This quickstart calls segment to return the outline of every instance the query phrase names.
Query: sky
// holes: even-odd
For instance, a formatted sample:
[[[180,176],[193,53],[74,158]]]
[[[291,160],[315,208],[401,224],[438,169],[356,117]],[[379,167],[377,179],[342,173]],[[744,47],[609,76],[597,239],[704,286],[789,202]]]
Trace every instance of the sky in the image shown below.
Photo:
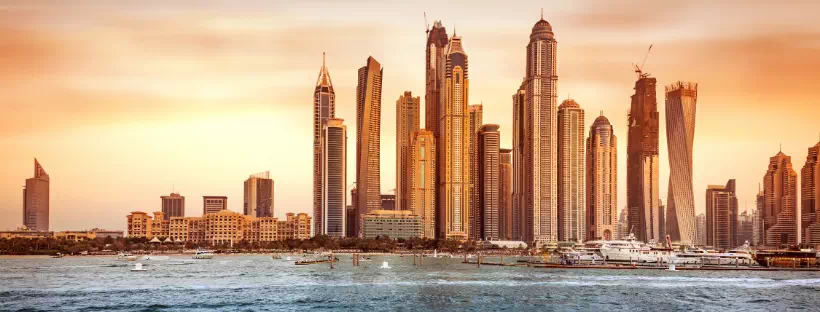
[[[336,94],[336,117],[346,119],[349,146],[355,146],[355,92],[358,70],[371,55],[384,67],[382,107],[381,189],[386,193],[395,188],[395,102],[406,89],[424,98],[425,21],[442,20],[449,34],[457,32],[470,59],[470,102],[484,104],[484,122],[499,124],[503,147],[511,147],[512,97],[524,75],[525,51],[530,31],[541,12],[552,25],[558,44],[558,91],[561,100],[571,96],[585,109],[588,126],[602,112],[612,123],[619,141],[619,208],[625,205],[626,117],[635,80],[631,65],[642,61],[649,45],[654,45],[643,69],[658,79],[659,110],[661,114],[660,169],[661,200],[666,201],[669,168],[666,140],[663,85],[685,80],[699,83],[693,158],[696,213],[705,212],[705,187],[737,179],[740,210],[754,208],[754,198],[771,157],[782,148],[799,174],[809,148],[820,140],[820,28],[818,1],[685,1],[672,4],[655,1],[424,1],[189,1],[3,1],[0,10],[0,229],[10,229],[22,224],[22,186],[33,173],[33,158],[37,158],[51,177],[51,230],[102,228],[125,230],[129,211],[160,211],[160,196],[175,191],[186,197],[186,216],[201,215],[203,195],[228,195],[228,209],[242,212],[243,181],[253,173],[269,170],[275,181],[275,216],[283,217],[286,212],[312,212],[312,94],[325,51]],[[355,181],[355,148],[349,148],[348,181]]]

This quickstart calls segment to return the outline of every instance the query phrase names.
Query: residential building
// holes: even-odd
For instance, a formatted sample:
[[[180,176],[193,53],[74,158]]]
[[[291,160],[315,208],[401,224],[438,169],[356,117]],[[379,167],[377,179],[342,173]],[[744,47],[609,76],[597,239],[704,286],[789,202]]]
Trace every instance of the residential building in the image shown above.
[[[589,135],[586,142],[586,195],[587,217],[587,240],[611,240],[619,237],[619,226],[617,194],[618,177],[617,166],[617,138],[614,133],[614,129],[607,118],[602,115],[595,120],[590,128]]]
[[[185,217],[185,197],[180,195],[179,193],[171,193],[167,196],[161,196],[161,210],[163,213],[165,220],[168,220],[172,217]]]
[[[482,240],[481,216],[483,213],[483,208],[480,203],[480,194],[481,190],[479,189],[480,179],[478,172],[480,171],[479,164],[481,160],[479,158],[479,151],[478,132],[483,124],[483,108],[482,104],[467,105],[468,129],[470,133],[470,141],[468,146],[469,160],[469,174],[470,178],[469,183],[469,208],[468,215],[469,229],[468,238],[472,240]]]
[[[499,175],[500,181],[499,192],[499,235],[502,240],[511,240],[513,237],[514,220],[513,207],[513,177],[512,150],[501,148],[499,155],[500,162],[499,165]]]
[[[245,215],[256,217],[272,217],[274,213],[274,180],[270,178],[270,172],[266,171],[251,175],[244,183],[244,202],[243,211]]]
[[[477,218],[478,222],[476,226],[479,230],[477,240],[494,241],[501,240],[500,224],[501,218],[500,214],[501,210],[500,141],[499,125],[492,124],[488,124],[480,127],[477,133],[477,170],[473,173],[476,177],[477,185],[475,189],[480,197],[476,200],[477,208]]]
[[[759,190],[756,196],[756,208],[754,211],[754,221],[753,228],[754,234],[752,242],[752,245],[756,246],[760,246],[764,244],[765,240],[764,233],[764,220],[763,216],[765,208],[765,198],[764,193],[759,185]]]
[[[203,214],[210,214],[217,213],[220,211],[228,209],[227,203],[228,197],[226,196],[203,196]]]
[[[313,205],[314,227],[318,233],[324,227],[321,223],[324,218],[322,214],[324,202],[323,195],[327,189],[324,186],[325,175],[323,171],[325,164],[325,153],[323,148],[326,144],[323,140],[324,129],[329,119],[335,118],[335,93],[330,75],[325,60],[325,55],[323,52],[323,62],[319,72],[313,96]]]
[[[431,131],[424,130],[420,130],[413,133],[411,140],[411,156],[409,181],[410,180],[412,195],[409,207],[413,214],[421,217],[422,221],[423,234],[422,237],[435,239],[436,203],[436,189],[435,185],[436,177],[436,147],[435,138]]]
[[[396,101],[396,192],[395,194],[396,200],[395,210],[409,210],[412,190],[410,177],[411,171],[410,165],[411,161],[411,138],[414,132],[420,130],[420,97],[413,97],[411,91],[405,91],[403,95]]]
[[[439,134],[438,127],[441,115],[442,89],[444,85],[447,50],[447,46],[449,42],[448,36],[445,28],[440,20],[434,21],[432,29],[427,29],[426,53],[425,104],[425,129],[431,132],[437,141]]]
[[[799,244],[800,240],[797,210],[797,175],[792,167],[791,158],[780,151],[775,156],[771,157],[767,172],[763,178],[764,205],[763,210],[765,246],[777,248],[786,245],[794,245]]]
[[[667,203],[668,232],[672,241],[679,242],[686,245],[691,245],[696,234],[695,223],[695,209],[692,178],[693,174],[693,158],[692,154],[694,138],[697,96],[697,84],[689,82],[677,82],[666,87],[666,130],[670,169],[669,187]],[[726,241],[733,244],[734,240]]]
[[[706,245],[721,249],[730,249],[736,247],[738,238],[738,204],[736,192],[736,184],[734,179],[730,179],[725,186],[719,185],[709,185],[706,191]]]
[[[50,178],[36,158],[34,160],[34,177],[26,179],[23,191],[23,224],[27,229],[35,231],[49,231],[50,213]]]
[[[584,111],[577,102],[571,99],[567,99],[558,107],[558,150],[557,172],[558,188],[558,241],[567,241],[582,242],[586,240],[586,228],[585,185],[586,170],[584,141],[585,133]]]
[[[331,118],[327,120],[322,133],[323,149],[323,162],[322,169],[323,175],[321,201],[322,199],[322,210],[320,214],[321,220],[313,223],[320,225],[315,230],[317,235],[326,235],[339,238],[346,236],[347,175],[347,129],[342,119]]]
[[[661,241],[666,239],[660,236],[660,225],[663,221],[659,215],[659,166],[658,162],[659,144],[659,113],[657,109],[656,88],[657,80],[646,73],[639,73],[638,79],[635,84],[635,92],[631,98],[631,107],[628,117],[627,160],[626,186],[629,227],[640,241],[647,242],[651,240]]]
[[[251,243],[295,239],[309,239],[311,234],[311,217],[304,213],[295,214],[288,213],[285,220],[281,220],[271,217],[254,217],[227,210],[223,210],[216,213],[206,214],[201,217],[173,217],[168,221],[163,220],[162,212],[155,212],[153,218],[142,212],[133,212],[128,216],[129,224],[128,231],[129,237],[140,237],[148,239],[158,238],[171,240],[177,242],[191,242],[199,244],[216,245],[231,245],[243,241]],[[152,225],[158,226],[165,223],[167,230],[156,230]],[[98,231],[95,235],[99,236],[103,233]]]
[[[357,212],[356,220],[362,215],[374,210],[378,210],[381,206],[380,194],[380,137],[382,80],[383,70],[380,63],[372,57],[368,57],[366,64],[358,70],[357,100],[356,167],[356,180],[358,193]]]
[[[805,234],[803,242],[815,246],[820,245],[820,212],[820,182],[820,141],[817,144],[809,148],[806,161],[801,171],[801,207],[802,229]]]
[[[423,237],[423,226],[422,218],[409,210],[374,210],[362,217],[362,237],[366,239],[372,239],[382,237],[389,237],[395,239],[407,239],[413,237]]]
[[[629,227],[628,220],[628,213],[629,209],[625,206],[621,211],[618,218],[618,233],[617,237],[621,239],[628,237],[631,232]]]

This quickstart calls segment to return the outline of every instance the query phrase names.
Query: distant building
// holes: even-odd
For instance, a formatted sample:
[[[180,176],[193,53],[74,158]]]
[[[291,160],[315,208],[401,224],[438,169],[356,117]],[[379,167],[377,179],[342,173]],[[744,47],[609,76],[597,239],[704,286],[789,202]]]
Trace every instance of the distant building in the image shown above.
[[[347,205],[346,209],[345,222],[345,237],[356,237],[355,235],[356,231],[352,227],[358,224],[355,219],[357,215],[356,212],[355,206],[351,205]]]
[[[695,241],[695,245],[702,246],[706,245],[706,215],[702,213],[696,216],[696,222],[697,240]]]
[[[668,210],[666,206],[661,199],[658,199],[658,213],[660,221],[659,224],[659,232],[660,237],[666,237],[668,233],[667,232],[668,225],[669,223],[669,219],[667,214]]]
[[[667,231],[673,241],[688,245],[693,243],[696,232],[694,221],[695,211],[693,188],[693,154],[692,156],[694,138],[697,96],[697,83],[685,82],[678,82],[666,87],[666,130],[669,155],[670,173],[667,206]]]
[[[431,131],[423,130],[415,131],[411,140],[411,152],[410,173],[409,177],[411,186],[411,198],[409,210],[422,218],[423,228],[423,237],[432,239],[435,238],[436,202],[436,188],[435,181],[436,175],[435,171],[436,167],[436,147],[435,138]]]
[[[380,186],[380,162],[381,106],[383,69],[380,63],[372,57],[368,57],[367,64],[358,70],[358,82],[356,92],[357,109],[356,136],[356,179],[358,194],[358,201],[355,205],[357,209],[357,219],[371,211],[381,209]],[[354,230],[359,231],[357,226]]]
[[[321,213],[317,219],[321,218],[320,222],[313,221],[320,226],[315,228],[316,234],[340,238],[346,236],[347,172],[347,128],[343,123],[343,119],[328,119],[323,131],[324,153],[323,168],[324,181],[322,181],[322,205]]]
[[[93,240],[97,238],[103,238],[110,237],[115,239],[124,237],[123,231],[118,231],[99,229],[94,228],[90,230],[68,231],[64,231],[54,232],[54,238],[61,240],[71,240],[76,242],[88,240]]]
[[[477,185],[474,190],[478,192],[479,197],[477,201],[478,222],[477,226],[479,230],[478,240],[496,241],[501,239],[500,226],[501,195],[500,158],[500,140],[499,126],[494,124],[488,124],[480,127],[477,133],[477,170],[473,174],[477,177],[476,181]]]
[[[0,239],[11,239],[15,238],[32,239],[50,238],[53,237],[54,233],[53,231],[39,231],[31,230],[23,226],[16,229],[17,230],[12,230],[0,231]]]
[[[423,227],[421,217],[412,213],[412,211],[406,210],[376,210],[367,214],[362,217],[362,230],[361,228],[362,237],[366,239],[373,239],[379,237],[389,237],[395,239],[405,239],[413,237],[423,237]]]
[[[324,184],[326,176],[323,170],[325,167],[325,153],[324,149],[326,144],[324,141],[325,127],[329,119],[335,118],[335,93],[331,78],[325,60],[325,55],[323,52],[323,62],[318,75],[313,95],[313,144],[312,148],[313,154],[313,206],[314,228],[318,235],[323,227],[321,223],[324,218],[322,214],[325,201],[323,196],[327,189]]]
[[[801,204],[802,226],[805,238],[804,243],[815,246],[820,245],[820,141],[817,144],[809,148],[806,161],[801,171]]]
[[[346,217],[346,233],[346,237],[360,237],[359,230],[361,226],[360,221],[360,217],[357,206],[358,202],[358,192],[356,186],[350,190],[351,200],[351,205],[348,206],[353,209],[348,211]]]
[[[567,241],[582,242],[586,240],[587,224],[585,201],[585,178],[586,173],[585,150],[585,134],[584,111],[577,102],[571,99],[567,99],[558,107],[558,176],[558,241]]]
[[[154,212],[154,218],[143,212],[132,212],[128,217],[128,237],[139,237],[147,239],[160,238],[169,239],[175,242],[189,242],[212,245],[230,245],[245,241],[250,243],[297,239],[309,239],[311,234],[311,217],[304,213],[288,213],[285,220],[281,220],[271,217],[254,217],[227,210],[223,210],[216,213],[206,214],[201,217],[174,217],[167,221],[163,220],[162,212]],[[102,235],[98,231],[97,236]]]
[[[627,216],[628,218],[628,208],[624,207],[626,208],[621,209],[621,211],[618,218],[618,238],[622,239],[628,237],[630,233],[630,231]]]
[[[220,211],[228,209],[227,204],[228,196],[203,196],[203,215],[206,214],[218,213]]]
[[[753,246],[759,246],[764,244],[764,221],[763,217],[765,200],[763,191],[759,189],[758,193],[756,196],[756,208],[753,214],[754,218],[753,231],[754,232],[752,242],[751,240]]]
[[[23,192],[23,223],[27,229],[35,231],[49,231],[50,213],[50,178],[36,158],[34,160],[34,176],[26,180]]]
[[[514,223],[516,219],[514,214],[513,205],[513,177],[512,154],[512,149],[500,149],[500,157],[499,172],[500,184],[499,188],[500,192],[499,197],[499,232],[502,240],[511,240],[513,236]]]
[[[274,214],[274,180],[270,178],[270,173],[267,171],[251,175],[244,183],[244,198],[243,211],[245,215],[257,217],[272,217]]]
[[[717,185],[709,185],[706,191],[706,245],[721,249],[727,250],[737,246],[738,218],[738,203],[736,193],[735,179],[730,179],[725,186]]]
[[[737,229],[737,239],[734,246],[742,246],[746,242],[752,243],[753,238],[754,234],[754,215],[747,212],[749,211],[744,211],[738,216]]]
[[[168,220],[172,217],[185,217],[185,197],[180,195],[179,193],[172,193],[167,196],[161,196],[161,211],[163,212],[165,220]]]
[[[152,225],[152,217],[147,214],[146,212],[135,211],[127,216],[127,229],[128,237],[143,238],[153,238],[151,229]]]
[[[478,133],[483,124],[483,104],[467,105],[468,129],[471,138],[468,145],[469,163],[469,208],[468,213],[469,217],[469,230],[468,237],[472,240],[482,240],[482,222],[483,208],[480,201],[481,193],[479,186],[481,182],[478,173],[480,171],[479,144]]]
[[[411,142],[414,132],[420,130],[420,97],[413,97],[411,91],[405,91],[403,95],[396,101],[396,196],[397,202],[395,206],[399,210],[409,210],[412,196],[412,191],[410,175],[411,173],[411,151],[412,147]]]
[[[628,117],[627,159],[626,178],[626,189],[628,213],[628,223],[638,240],[645,242],[666,240],[660,234],[659,198],[659,116],[656,89],[657,79],[641,72],[634,86],[635,91],[631,98],[631,107]]]
[[[597,117],[590,128],[586,144],[586,182],[587,232],[587,240],[611,240],[619,237],[619,227],[617,192],[618,181],[617,142],[613,127],[607,118],[602,115]]]
[[[380,195],[381,203],[381,210],[397,210],[396,207],[396,195],[394,194],[382,194]]]
[[[786,155],[782,151],[771,157],[767,172],[763,179],[764,203],[763,212],[765,245],[771,247],[779,247],[783,245],[797,245],[800,240],[797,210],[797,173],[792,169],[791,157]]]

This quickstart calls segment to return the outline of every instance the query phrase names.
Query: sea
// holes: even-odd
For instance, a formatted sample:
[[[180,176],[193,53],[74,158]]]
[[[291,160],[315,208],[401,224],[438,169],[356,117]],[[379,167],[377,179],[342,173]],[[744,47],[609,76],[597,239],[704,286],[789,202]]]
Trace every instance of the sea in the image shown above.
[[[163,261],[139,261],[146,271],[131,271],[137,262],[121,262],[110,256],[85,256],[54,259],[38,257],[0,257],[0,311],[370,311],[748,311],[820,310],[820,272],[699,271],[569,269],[487,266],[461,263],[462,259],[444,258],[424,258],[424,266],[414,265],[412,256],[376,255],[354,267],[351,255],[341,255],[331,270],[329,263],[299,266],[293,263],[300,255],[274,259],[269,255],[218,255],[212,260],[194,260],[188,255],[177,255]],[[483,261],[497,261],[501,259],[487,257]],[[514,258],[505,257],[505,262],[515,262]]]

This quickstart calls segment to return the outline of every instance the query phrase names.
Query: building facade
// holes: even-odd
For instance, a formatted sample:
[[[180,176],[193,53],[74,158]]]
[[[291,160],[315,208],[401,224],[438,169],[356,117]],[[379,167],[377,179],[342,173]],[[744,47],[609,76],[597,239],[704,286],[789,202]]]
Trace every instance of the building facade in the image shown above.
[[[410,177],[411,148],[411,138],[414,132],[420,130],[420,97],[413,97],[411,91],[405,91],[403,95],[396,101],[396,191],[395,195],[396,199],[395,210],[409,210],[412,193]]]
[[[320,215],[322,219],[316,223],[320,226],[315,229],[317,235],[327,235],[333,237],[344,237],[346,233],[347,177],[346,163],[347,157],[347,129],[342,119],[328,119],[323,129],[323,161],[322,170],[323,174],[322,189],[322,210]]]
[[[383,70],[380,63],[372,57],[368,57],[365,66],[359,68],[357,90],[357,117],[356,180],[358,193],[357,212],[356,220],[360,220],[360,216],[372,211],[380,209],[381,205],[380,192],[380,129],[382,82]]]
[[[223,210],[216,213],[206,214],[201,217],[173,217],[166,221],[163,217],[161,212],[155,212],[153,217],[143,212],[136,211],[127,216],[128,224],[128,237],[136,237],[148,239],[158,238],[169,239],[175,242],[190,242],[209,245],[224,245],[229,246],[244,241],[249,243],[301,239],[309,239],[311,234],[311,217],[304,213],[287,213],[285,221],[270,217],[254,217],[227,210]],[[98,231],[97,236],[101,235]]]
[[[476,187],[479,197],[476,201],[477,207],[477,226],[479,230],[477,240],[494,241],[501,240],[501,181],[500,170],[501,166],[500,157],[500,140],[499,126],[494,124],[488,124],[480,127],[477,133],[477,171],[475,172],[477,187]]]
[[[763,178],[763,190],[764,194],[763,203],[764,237],[764,246],[779,247],[783,245],[796,245],[800,242],[799,227],[799,220],[796,209],[797,199],[797,175],[791,165],[791,157],[786,155],[782,151],[771,157],[767,172]]]
[[[314,228],[318,230],[323,228],[321,222],[324,219],[322,213],[324,200],[323,196],[325,189],[324,184],[325,176],[323,171],[325,158],[323,148],[325,145],[322,134],[328,119],[335,118],[335,93],[329,72],[325,62],[325,56],[323,52],[323,63],[318,76],[313,96],[313,204]]]
[[[513,174],[512,153],[512,149],[500,149],[499,158],[499,175],[500,181],[499,192],[499,235],[502,240],[513,240],[513,222],[515,222],[513,211]]]
[[[228,196],[203,196],[203,215],[206,214],[218,213],[220,211],[228,209],[227,204]]]
[[[184,217],[185,213],[185,197],[180,195],[179,193],[172,193],[167,196],[161,196],[161,211],[163,212],[165,220],[169,220],[171,216],[172,217]]]
[[[582,242],[586,240],[586,228],[585,185],[585,146],[584,142],[585,134],[584,111],[576,101],[569,99],[562,102],[558,109],[558,160],[557,164],[558,174],[558,241],[567,241]]]
[[[804,235],[804,243],[816,246],[820,244],[820,212],[820,174],[820,141],[817,144],[809,148],[806,161],[801,171],[801,217],[802,221],[801,225]]]
[[[702,213],[696,216],[696,231],[697,235],[696,236],[695,245],[700,246],[704,246],[706,243],[706,223],[707,225],[706,214]]]
[[[617,138],[614,134],[614,130],[608,119],[602,115],[596,118],[590,129],[586,144],[586,196],[587,218],[587,240],[610,240],[618,238],[617,183]]]
[[[636,236],[638,240],[646,242],[651,240],[662,241],[666,237],[660,237],[660,225],[662,221],[659,215],[659,166],[658,162],[659,148],[659,113],[657,109],[656,88],[656,79],[645,74],[641,74],[635,84],[635,92],[631,98],[631,107],[628,118],[627,161],[626,186],[627,190],[628,224]]]
[[[380,197],[381,202],[380,209],[385,210],[398,210],[396,206],[397,204],[397,195],[393,194],[381,194]]]
[[[469,185],[469,195],[470,193],[469,204],[470,209],[468,212],[469,225],[470,231],[468,235],[469,239],[474,240],[482,240],[481,216],[483,213],[483,208],[480,202],[480,191],[479,184],[481,183],[479,175],[480,167],[479,144],[478,133],[483,124],[483,108],[482,104],[476,104],[467,106],[469,124],[468,129],[470,133],[470,140],[468,149],[469,157],[470,178]]]
[[[423,223],[421,217],[412,213],[410,210],[376,210],[367,214],[362,217],[362,237],[366,239],[373,239],[382,237],[389,237],[393,239],[407,239],[412,237],[423,238]]]
[[[266,172],[257,173],[250,176],[244,183],[244,214],[256,217],[272,217],[274,214],[274,180],[270,178],[270,174],[267,170]]]
[[[425,129],[433,134],[434,138],[438,139],[439,133],[438,128],[440,120],[440,108],[442,101],[442,88],[444,87],[447,47],[449,40],[446,29],[440,21],[434,21],[432,29],[427,30],[426,54],[425,105]]]
[[[666,130],[670,168],[669,189],[668,193],[667,206],[668,233],[673,241],[688,245],[693,243],[696,233],[694,221],[695,209],[692,178],[693,174],[692,154],[695,130],[697,95],[697,84],[689,82],[677,82],[666,87]]]
[[[50,178],[36,158],[34,160],[34,177],[26,179],[25,186],[23,190],[23,224],[27,229],[37,231],[48,231],[50,224]]]
[[[727,250],[737,246],[738,236],[738,202],[736,192],[736,184],[734,179],[730,179],[725,186],[719,185],[709,185],[706,191],[706,245],[721,249]]]
[[[409,210],[422,219],[423,237],[432,239],[435,238],[436,204],[436,187],[435,183],[436,179],[436,149],[435,137],[431,131],[424,130],[420,130],[413,133],[411,140],[411,152],[410,173],[409,177],[412,191]]]
[[[751,245],[753,239],[754,233],[754,215],[749,213],[748,211],[744,211],[738,215],[737,230],[737,234],[736,239],[735,246],[742,246],[747,243]]]

